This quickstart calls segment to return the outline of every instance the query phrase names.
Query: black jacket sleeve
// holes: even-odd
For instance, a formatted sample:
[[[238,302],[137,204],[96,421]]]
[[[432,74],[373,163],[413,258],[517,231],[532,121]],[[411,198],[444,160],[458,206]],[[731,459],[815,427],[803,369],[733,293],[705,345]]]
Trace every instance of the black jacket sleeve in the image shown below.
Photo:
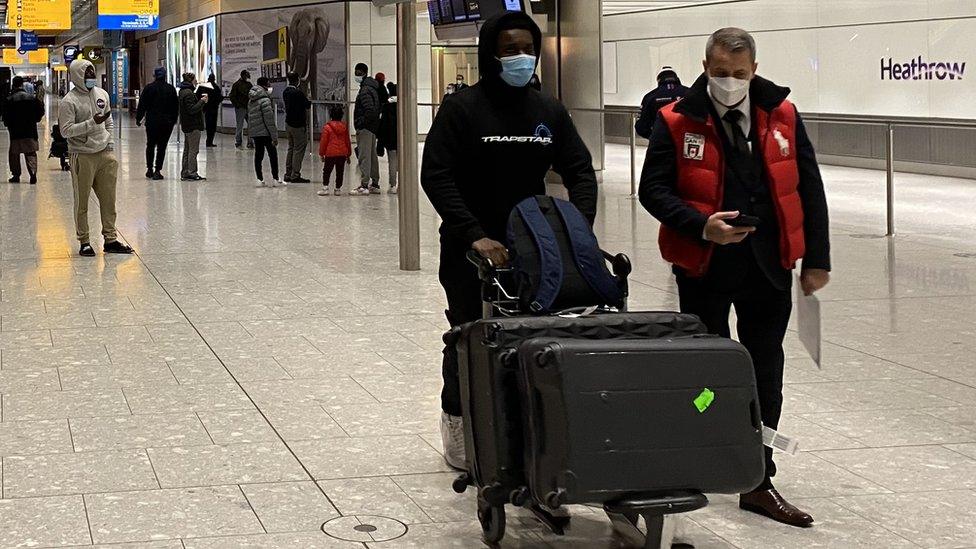
[[[677,169],[676,150],[667,125],[662,117],[658,116],[654,125],[640,180],[639,199],[644,208],[663,224],[694,238],[701,239],[707,219],[705,215],[686,203],[677,193]]]
[[[145,118],[148,111],[153,104],[155,92],[153,86],[147,86],[142,92],[139,98],[137,109],[136,118],[137,123],[141,123]]]
[[[598,187],[591,155],[579,134],[571,117],[563,106],[559,104],[559,117],[558,128],[554,144],[557,148],[553,165],[553,171],[560,175],[564,185],[568,191],[570,200],[588,220],[592,226],[596,213]]]
[[[485,238],[486,234],[476,217],[469,210],[456,184],[455,175],[463,160],[461,151],[464,141],[466,121],[466,115],[461,107],[454,102],[444,102],[440,108],[427,135],[424,148],[421,172],[421,185],[449,232],[468,245]]]
[[[796,136],[797,160],[799,171],[799,192],[804,214],[805,254],[801,267],[831,270],[828,207],[821,175],[813,146],[809,138],[799,113],[797,113]]]
[[[657,112],[654,108],[655,104],[653,93],[649,93],[642,99],[641,111],[638,119],[635,124],[635,128],[637,135],[650,140]]]

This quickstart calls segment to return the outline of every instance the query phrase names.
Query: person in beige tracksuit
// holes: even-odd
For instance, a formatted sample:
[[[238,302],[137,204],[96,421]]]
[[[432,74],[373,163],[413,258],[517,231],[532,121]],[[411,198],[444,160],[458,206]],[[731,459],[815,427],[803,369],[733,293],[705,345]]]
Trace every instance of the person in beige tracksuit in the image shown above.
[[[69,67],[69,76],[73,87],[60,103],[58,122],[62,135],[67,139],[71,162],[76,230],[82,256],[94,256],[95,252],[90,243],[88,212],[90,194],[94,192],[99,204],[105,253],[131,254],[133,249],[119,241],[116,229],[116,193],[118,162],[115,156],[112,132],[114,125],[108,93],[97,86],[94,66],[88,60],[74,60]]]

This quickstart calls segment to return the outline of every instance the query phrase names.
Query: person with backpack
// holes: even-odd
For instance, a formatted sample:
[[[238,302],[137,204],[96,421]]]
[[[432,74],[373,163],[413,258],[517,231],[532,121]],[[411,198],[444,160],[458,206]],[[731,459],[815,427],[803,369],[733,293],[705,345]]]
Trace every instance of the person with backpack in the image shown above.
[[[8,182],[19,183],[21,174],[21,165],[20,156],[24,155],[30,180],[32,185],[37,183],[37,152],[39,148],[37,126],[44,116],[45,112],[43,103],[32,94],[26,91],[23,77],[15,76],[12,81],[12,92],[3,104],[3,121],[9,132],[10,138],[8,159],[12,176]]]
[[[348,127],[342,120],[344,113],[342,106],[333,106],[330,110],[330,121],[323,127],[320,140],[319,153],[323,163],[323,188],[318,191],[318,196],[325,196],[329,194],[329,181],[334,168],[336,172],[336,180],[334,195],[339,197],[343,185],[344,169],[345,165],[351,163],[352,148],[349,134]]]
[[[531,17],[522,12],[504,12],[488,19],[480,29],[479,64],[482,79],[442,104],[428,134],[423,153],[421,185],[441,219],[439,278],[448,300],[447,319],[452,327],[482,318],[481,284],[474,266],[469,263],[465,255],[471,250],[501,266],[509,260],[505,240],[507,221],[513,208],[525,198],[546,193],[545,177],[550,168],[560,175],[572,202],[591,224],[596,214],[597,182],[590,155],[565,107],[555,99],[528,86],[541,54],[541,31]],[[441,431],[447,464],[459,469],[465,468],[464,443],[456,348],[444,347]]]
[[[378,136],[378,155],[386,154],[388,161],[389,187],[389,194],[398,194],[398,163],[397,142],[398,138],[397,129],[398,118],[397,111],[397,85],[391,82],[386,85],[388,92],[388,102],[383,107]]]

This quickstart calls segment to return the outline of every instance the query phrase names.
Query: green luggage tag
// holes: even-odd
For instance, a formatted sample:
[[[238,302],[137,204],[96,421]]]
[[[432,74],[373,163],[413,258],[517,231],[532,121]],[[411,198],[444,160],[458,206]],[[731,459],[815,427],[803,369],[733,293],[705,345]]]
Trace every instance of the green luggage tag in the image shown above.
[[[704,413],[708,409],[715,399],[715,395],[709,388],[704,388],[699,395],[692,401],[700,413]]]

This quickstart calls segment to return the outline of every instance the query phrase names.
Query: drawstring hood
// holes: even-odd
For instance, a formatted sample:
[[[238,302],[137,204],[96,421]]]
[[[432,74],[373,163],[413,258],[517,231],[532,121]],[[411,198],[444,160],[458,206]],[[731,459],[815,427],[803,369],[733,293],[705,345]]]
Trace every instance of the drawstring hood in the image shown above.
[[[482,80],[500,82],[500,74],[502,70],[501,62],[496,57],[499,34],[505,30],[522,29],[527,30],[531,33],[537,58],[541,58],[542,34],[540,28],[530,16],[523,12],[510,11],[498,14],[488,19],[481,28],[479,38],[479,69]]]
[[[81,59],[81,60],[75,59],[77,60],[72,61],[69,67],[69,79],[76,89],[86,94],[90,94],[90,90],[85,86],[85,75],[89,67],[93,68],[93,65],[90,61]]]

